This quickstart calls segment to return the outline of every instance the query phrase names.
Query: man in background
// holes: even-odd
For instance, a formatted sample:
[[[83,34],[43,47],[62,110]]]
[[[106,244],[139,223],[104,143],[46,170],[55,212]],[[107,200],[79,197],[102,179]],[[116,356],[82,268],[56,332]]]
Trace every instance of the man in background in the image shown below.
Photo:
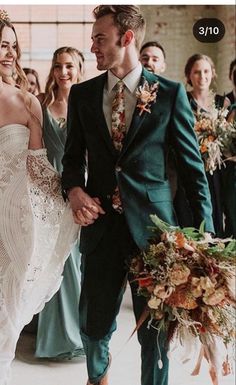
[[[158,75],[163,74],[166,68],[166,56],[165,51],[161,44],[159,42],[155,41],[149,41],[144,44],[141,48],[140,53],[140,57],[139,59],[142,65],[149,71],[154,73]]]

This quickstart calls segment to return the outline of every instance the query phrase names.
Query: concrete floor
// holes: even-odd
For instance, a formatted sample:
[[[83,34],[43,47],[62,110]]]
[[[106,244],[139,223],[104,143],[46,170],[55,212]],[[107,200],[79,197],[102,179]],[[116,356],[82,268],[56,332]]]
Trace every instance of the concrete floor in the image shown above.
[[[12,376],[11,385],[85,385],[87,378],[85,360],[82,358],[64,362],[51,362],[44,360],[35,359],[33,355],[35,339],[33,335],[26,333],[19,340],[16,356],[12,366]],[[112,364],[109,373],[110,385],[140,385],[140,369],[139,346],[135,334],[128,342],[128,339],[132,332],[135,324],[131,306],[130,293],[127,289],[118,319],[118,329],[114,334],[111,342]],[[193,362],[183,365],[179,362],[179,353],[177,348],[172,354],[170,362],[170,378],[169,385],[212,385],[210,379],[206,362],[203,362],[200,375],[195,377],[190,375],[194,365]],[[235,375],[230,375],[221,379],[219,385],[235,385]]]

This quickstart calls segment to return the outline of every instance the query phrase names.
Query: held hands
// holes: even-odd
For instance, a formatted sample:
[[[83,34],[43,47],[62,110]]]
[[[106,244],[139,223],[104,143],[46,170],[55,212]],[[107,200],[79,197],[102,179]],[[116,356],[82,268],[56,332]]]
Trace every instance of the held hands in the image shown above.
[[[75,223],[83,226],[87,226],[93,223],[98,218],[100,214],[106,214],[101,205],[99,198],[93,198],[83,191],[83,189],[79,187],[73,187],[69,192],[68,196],[71,206]]]

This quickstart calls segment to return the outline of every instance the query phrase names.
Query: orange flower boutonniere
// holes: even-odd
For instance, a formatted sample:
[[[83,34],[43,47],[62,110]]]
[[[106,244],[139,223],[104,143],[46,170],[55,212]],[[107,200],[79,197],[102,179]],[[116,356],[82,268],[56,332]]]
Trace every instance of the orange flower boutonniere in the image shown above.
[[[141,116],[144,111],[151,113],[150,107],[152,103],[154,103],[156,100],[159,83],[157,82],[151,84],[150,85],[146,79],[143,84],[144,85],[139,86],[136,91],[137,103],[137,107],[139,110],[139,115]]]

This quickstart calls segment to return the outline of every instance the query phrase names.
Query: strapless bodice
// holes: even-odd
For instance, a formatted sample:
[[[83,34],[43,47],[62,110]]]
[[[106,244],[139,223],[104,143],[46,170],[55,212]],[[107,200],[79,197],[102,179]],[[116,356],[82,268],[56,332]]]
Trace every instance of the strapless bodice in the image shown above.
[[[8,124],[0,127],[0,135],[12,134],[14,132],[18,131],[23,133],[23,132],[28,135],[29,135],[29,128],[27,126],[20,124],[15,123],[11,124]]]
[[[26,126],[19,124],[10,124],[8,125],[2,126],[0,129],[0,153],[1,155],[4,151],[5,152],[9,155],[18,154],[28,149],[29,134],[29,130]]]
[[[31,154],[40,155],[45,155],[46,157],[47,149],[43,148],[36,150],[29,150],[28,147],[30,131],[29,128],[24,125],[20,124],[9,124],[4,126],[0,127],[0,155],[1,159],[5,158],[9,159],[13,157],[16,161],[16,155],[21,159],[26,159],[27,155]],[[0,165],[3,166],[3,163]]]

